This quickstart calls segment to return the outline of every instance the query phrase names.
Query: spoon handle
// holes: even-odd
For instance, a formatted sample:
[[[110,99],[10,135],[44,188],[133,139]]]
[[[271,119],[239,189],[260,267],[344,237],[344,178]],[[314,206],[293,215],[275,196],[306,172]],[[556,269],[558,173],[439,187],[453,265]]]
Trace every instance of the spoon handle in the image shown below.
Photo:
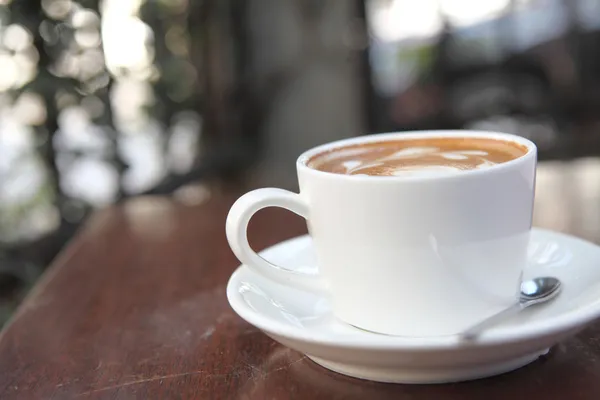
[[[521,311],[524,307],[521,303],[517,303],[502,311],[487,318],[473,326],[469,328],[460,334],[460,337],[464,340],[471,340],[475,338],[483,331],[493,326],[507,318],[516,314]]]

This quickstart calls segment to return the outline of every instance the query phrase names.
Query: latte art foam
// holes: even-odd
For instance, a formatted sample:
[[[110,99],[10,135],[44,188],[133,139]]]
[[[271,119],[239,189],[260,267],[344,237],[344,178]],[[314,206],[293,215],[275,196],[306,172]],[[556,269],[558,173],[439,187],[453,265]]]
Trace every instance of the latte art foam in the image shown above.
[[[378,175],[383,175],[396,176],[419,172],[428,174],[460,172],[462,170],[486,168],[497,164],[497,163],[486,159],[488,152],[480,150],[464,150],[448,151],[435,147],[417,147],[413,148],[407,148],[390,155],[378,158],[372,161],[366,161],[352,160],[341,163],[346,169],[345,173],[353,175],[361,174],[368,175],[374,175],[368,172],[376,171]],[[430,165],[412,164],[406,161],[417,159],[422,163],[426,159],[431,163]]]
[[[527,152],[526,148],[516,143],[480,138],[431,138],[427,139],[412,139],[378,142],[343,147],[319,154],[308,161],[308,166],[323,171],[349,175],[394,176],[419,175],[436,175],[458,173],[462,171],[487,168],[519,157]]]

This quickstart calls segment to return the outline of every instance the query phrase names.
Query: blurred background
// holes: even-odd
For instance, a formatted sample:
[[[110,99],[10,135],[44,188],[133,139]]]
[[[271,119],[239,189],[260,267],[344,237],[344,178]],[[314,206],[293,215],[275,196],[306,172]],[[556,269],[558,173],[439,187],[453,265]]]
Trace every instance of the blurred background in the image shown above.
[[[538,143],[540,153],[535,219],[558,231],[576,225],[580,236],[592,238],[600,234],[600,85],[600,0],[0,0],[0,324],[6,320],[49,263],[94,210],[137,196],[166,195],[186,204],[199,204],[216,191],[268,185],[296,189],[294,160],[301,152],[317,144],[362,134],[396,130],[457,128],[495,130],[521,134]],[[563,209],[577,209],[577,213],[562,214]]]

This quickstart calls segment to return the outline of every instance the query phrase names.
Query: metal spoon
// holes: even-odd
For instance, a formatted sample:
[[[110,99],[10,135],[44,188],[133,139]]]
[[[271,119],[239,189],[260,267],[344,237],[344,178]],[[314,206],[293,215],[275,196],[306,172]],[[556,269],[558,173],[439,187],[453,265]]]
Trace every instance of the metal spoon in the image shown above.
[[[558,295],[561,289],[561,283],[557,278],[551,277],[541,277],[522,282],[519,301],[512,306],[488,318],[466,330],[460,335],[463,340],[470,340],[474,339],[483,331],[508,317],[516,314],[525,308],[550,301]]]

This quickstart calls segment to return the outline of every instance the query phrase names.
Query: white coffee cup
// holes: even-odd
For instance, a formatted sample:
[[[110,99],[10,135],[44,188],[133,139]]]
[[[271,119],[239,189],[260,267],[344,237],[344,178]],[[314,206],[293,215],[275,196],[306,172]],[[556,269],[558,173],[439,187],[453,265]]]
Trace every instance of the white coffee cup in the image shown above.
[[[331,297],[335,315],[344,322],[366,330],[384,334],[421,337],[456,334],[517,301],[522,272],[525,266],[532,220],[537,152],[535,145],[529,140],[511,134],[469,131],[425,131],[372,135],[334,142],[311,149],[300,156],[296,162],[300,194],[273,188],[258,189],[244,195],[232,206],[226,222],[227,237],[232,250],[242,263],[278,283],[301,289],[326,292]],[[426,138],[461,137],[488,138],[517,143],[527,148],[527,152],[516,159],[486,168],[436,176],[360,176],[329,173],[307,167],[307,161],[314,155],[343,146],[392,139]],[[316,252],[319,271],[318,275],[308,275],[271,264],[251,249],[247,239],[247,225],[253,214],[264,207],[282,207],[306,218]]]

